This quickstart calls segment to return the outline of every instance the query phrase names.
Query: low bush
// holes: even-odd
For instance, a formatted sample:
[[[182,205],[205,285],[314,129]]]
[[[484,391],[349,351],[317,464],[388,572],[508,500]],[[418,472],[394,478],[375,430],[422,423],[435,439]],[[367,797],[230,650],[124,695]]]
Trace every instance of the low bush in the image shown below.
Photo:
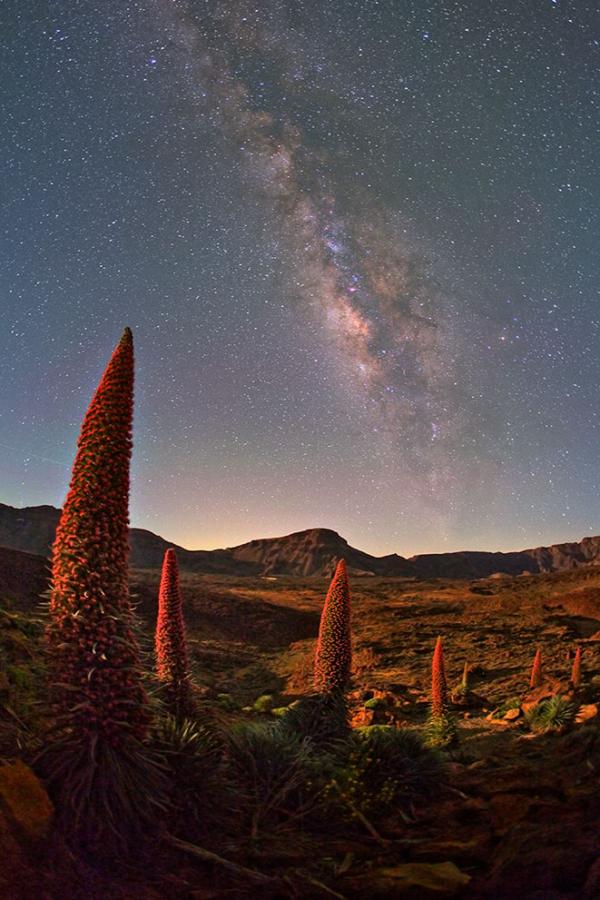
[[[335,752],[339,744],[347,739],[351,732],[349,724],[349,712],[346,696],[340,691],[325,693],[319,693],[305,696],[291,704],[280,718],[278,726],[281,730],[311,740],[311,746],[320,751]]]
[[[160,721],[156,734],[156,746],[165,762],[171,782],[170,803],[177,827],[183,826],[186,831],[191,828],[193,835],[211,830],[216,824],[226,827],[234,802],[233,793],[226,777],[225,738],[217,726],[210,722],[202,724],[192,719],[183,719],[170,715]]]
[[[386,815],[394,811],[406,814],[411,811],[414,803],[435,793],[443,779],[444,765],[440,754],[428,747],[416,732],[406,729],[397,729],[390,726],[373,726],[355,730],[346,763],[337,769],[329,789],[329,795],[332,803],[346,802],[350,811],[356,810],[368,817]]]
[[[496,718],[502,718],[505,714],[511,710],[520,708],[522,702],[521,698],[517,696],[513,696],[502,703],[495,712],[494,714]]]
[[[365,701],[364,706],[365,709],[374,710],[381,710],[386,708],[387,704],[384,698],[380,697],[375,697]]]
[[[578,706],[575,702],[561,695],[556,695],[548,699],[541,701],[526,713],[526,720],[531,730],[538,733],[559,732],[565,730],[573,721],[577,712]]]
[[[234,787],[239,812],[241,816],[241,830],[254,840],[265,832],[274,833],[293,826],[314,806],[310,740],[281,727],[276,723],[248,722],[235,724],[228,732],[226,752],[229,776]]]
[[[426,724],[424,730],[424,740],[427,747],[441,749],[449,746],[456,741],[458,733],[456,719],[449,713],[445,712],[438,715],[431,715]]]
[[[275,700],[272,694],[268,694],[263,694],[257,698],[253,705],[254,712],[261,713],[270,713],[275,704]]]

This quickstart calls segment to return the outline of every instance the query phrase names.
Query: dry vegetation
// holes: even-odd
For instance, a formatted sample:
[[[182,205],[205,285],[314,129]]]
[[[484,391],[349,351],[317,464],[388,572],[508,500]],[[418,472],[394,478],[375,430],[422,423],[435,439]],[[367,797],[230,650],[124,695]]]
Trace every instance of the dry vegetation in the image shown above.
[[[432,649],[439,634],[443,634],[449,687],[460,684],[465,662],[469,663],[469,703],[452,707],[458,722],[458,740],[445,751],[450,780],[439,794],[400,817],[346,827],[343,839],[335,827],[318,836],[301,826],[283,852],[280,838],[261,836],[258,846],[235,853],[251,870],[283,873],[316,865],[311,875],[322,887],[294,881],[289,896],[327,896],[328,888],[345,897],[389,896],[432,897],[446,894],[464,897],[572,898],[597,896],[597,830],[600,814],[600,743],[596,721],[548,733],[535,733],[522,712],[514,721],[503,716],[526,696],[534,647],[542,647],[546,693],[566,693],[575,646],[583,648],[583,686],[578,701],[592,708],[600,697],[600,568],[550,575],[463,582],[417,582],[398,579],[354,578],[352,584],[354,654],[351,705],[355,725],[388,723],[419,732],[428,717]],[[327,582],[323,579],[260,579],[217,577],[182,573],[181,581],[193,674],[199,697],[227,723],[275,721],[282,708],[311,690],[313,653]],[[31,616],[39,611],[30,591],[14,597],[3,619],[0,645],[9,675],[3,696],[5,709],[0,729],[5,760],[21,754],[41,715],[35,701],[43,689],[38,645],[42,632]],[[152,876],[162,886],[156,895],[145,885],[100,880],[98,890],[134,898],[165,896],[256,896],[258,888],[250,875],[228,874],[174,850]],[[142,643],[150,653],[157,606],[159,571],[136,570],[130,580],[143,626]],[[170,883],[169,866],[188,874]],[[279,896],[273,883],[264,883],[260,892]],[[71,872],[73,897],[83,876]],[[61,868],[56,883],[62,891],[66,874]]]
[[[589,678],[600,674],[600,568],[554,574],[467,582],[417,582],[400,579],[354,578],[352,586],[355,686],[417,692],[424,700],[428,696],[432,648],[438,635],[443,633],[449,684],[459,683],[465,662],[475,668],[473,686],[489,700],[488,707],[527,690],[532,659],[537,645],[543,646],[545,675],[567,680],[571,669],[566,657],[580,643],[584,650],[584,668]],[[311,686],[312,658],[327,581],[321,578],[303,579],[288,578],[268,579],[218,577],[181,573],[186,619],[197,682],[217,690],[234,694],[243,705],[258,692],[277,690],[283,695],[304,693]],[[156,610],[158,572],[136,570],[131,583],[141,614],[151,620]]]

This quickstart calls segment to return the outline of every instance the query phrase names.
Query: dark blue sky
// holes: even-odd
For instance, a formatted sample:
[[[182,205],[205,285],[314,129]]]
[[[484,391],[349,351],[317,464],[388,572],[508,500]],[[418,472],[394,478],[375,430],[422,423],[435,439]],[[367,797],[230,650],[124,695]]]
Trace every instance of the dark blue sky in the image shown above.
[[[5,63],[2,82],[0,298],[2,302],[0,424],[1,500],[18,505],[63,502],[80,421],[107,357],[126,324],[135,330],[137,377],[132,521],[191,547],[215,547],[319,525],[331,527],[372,553],[513,548],[600,533],[597,386],[600,380],[598,112],[600,15],[594,3],[535,0],[530,3],[264,0],[261,4],[158,0],[42,3],[23,0],[0,9]]]

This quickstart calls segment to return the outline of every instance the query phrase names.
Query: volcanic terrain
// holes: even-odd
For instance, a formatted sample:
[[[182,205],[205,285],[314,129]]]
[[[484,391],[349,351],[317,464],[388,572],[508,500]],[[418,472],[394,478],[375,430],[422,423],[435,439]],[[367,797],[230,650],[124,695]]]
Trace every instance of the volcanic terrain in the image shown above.
[[[437,635],[443,636],[450,688],[459,684],[465,662],[471,667],[471,701],[454,707],[459,727],[458,743],[448,752],[450,779],[448,788],[399,833],[385,834],[379,843],[371,834],[327,847],[333,869],[344,867],[335,884],[339,896],[509,898],[570,899],[599,897],[600,747],[597,724],[600,695],[600,567],[590,566],[553,573],[468,580],[383,577],[351,577],[354,651],[354,676],[351,697],[354,725],[397,724],[416,729],[424,724],[428,710],[431,654]],[[186,571],[181,573],[191,657],[198,695],[221,707],[225,717],[267,716],[310,690],[312,658],[327,579],[316,577],[218,575]],[[46,584],[47,564],[44,558],[14,550],[0,551],[0,594],[7,599],[0,639],[13,671],[28,673],[28,690],[5,680],[0,753],[8,758],[18,751],[19,730],[14,719],[26,717],[37,669],[37,643],[17,630],[44,615],[37,601]],[[582,721],[564,734],[534,735],[526,725],[521,706],[527,702],[532,658],[537,647],[542,649],[545,687],[537,694],[568,693],[571,661],[576,645],[583,649],[584,685],[580,699]],[[150,651],[159,576],[158,569],[133,569],[130,586],[144,627],[146,649]],[[254,552],[272,573],[278,568],[264,546]],[[139,886],[128,886],[124,897],[150,897]],[[257,698],[271,696],[262,713],[255,712]],[[297,865],[306,849],[294,849]],[[440,875],[443,887],[431,886]]]

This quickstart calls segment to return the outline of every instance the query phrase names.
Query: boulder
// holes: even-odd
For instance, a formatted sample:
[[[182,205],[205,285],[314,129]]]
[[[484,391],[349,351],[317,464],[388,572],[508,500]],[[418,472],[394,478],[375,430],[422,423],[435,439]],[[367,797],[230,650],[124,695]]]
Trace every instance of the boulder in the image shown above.
[[[0,896],[12,900],[36,896],[36,865],[45,840],[49,836],[53,815],[53,807],[43,786],[32,770],[20,761],[0,766]]]
[[[575,718],[575,722],[578,724],[582,724],[598,717],[598,704],[591,704],[585,704],[580,706]]]
[[[525,713],[534,707],[540,702],[557,695],[568,696],[572,696],[572,689],[569,682],[563,681],[556,679],[548,679],[540,686],[529,690],[521,703],[521,707]]]
[[[14,826],[25,841],[32,845],[48,836],[53,813],[53,807],[44,787],[30,768],[19,760],[11,764],[0,766],[0,810]]]

